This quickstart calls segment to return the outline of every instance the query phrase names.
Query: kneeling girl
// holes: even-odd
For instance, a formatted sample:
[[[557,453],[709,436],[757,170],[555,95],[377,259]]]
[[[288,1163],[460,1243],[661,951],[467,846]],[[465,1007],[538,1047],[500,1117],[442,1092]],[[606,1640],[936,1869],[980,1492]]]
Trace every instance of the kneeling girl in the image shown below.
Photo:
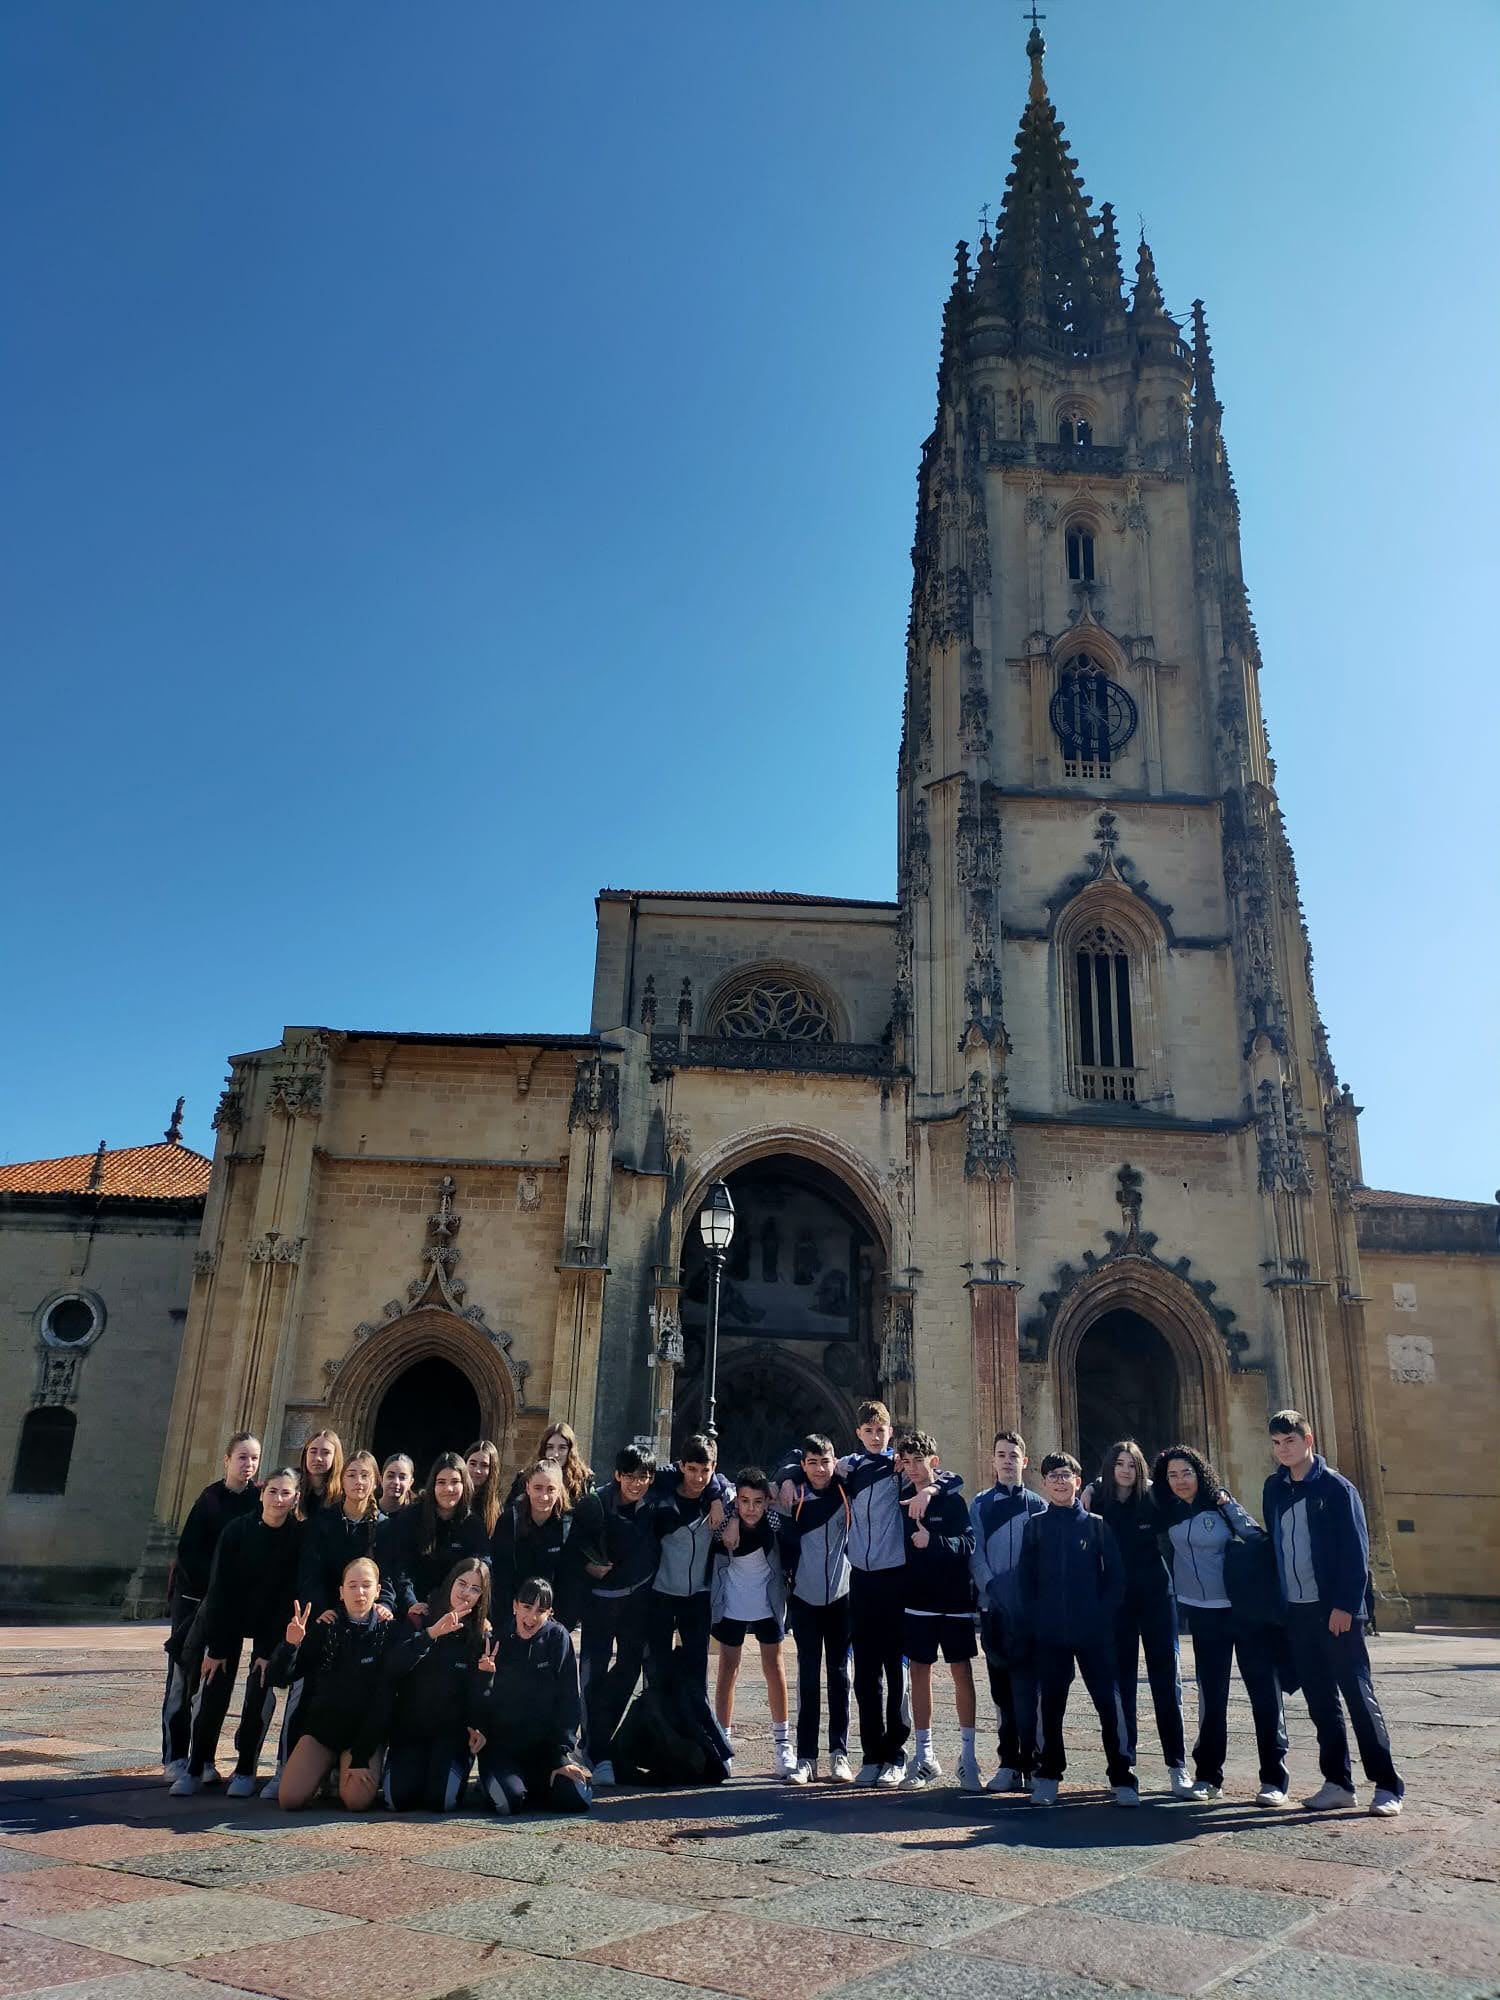
[[[484,1746],[488,1687],[494,1672],[494,1648],[489,1644],[490,1572],[487,1562],[470,1557],[459,1562],[432,1595],[420,1628],[394,1646],[387,1660],[393,1695],[384,1777],[386,1805],[398,1810],[452,1811],[461,1803],[472,1759]]]
[[[592,1797],[588,1771],[578,1749],[581,1709],[578,1664],[568,1631],[553,1615],[554,1591],[547,1579],[530,1577],[516,1588],[510,1621],[496,1642],[484,1734],[487,1739],[479,1754],[478,1773],[482,1794],[497,1814],[534,1809],[576,1814],[588,1810]]]
[[[339,1799],[351,1811],[371,1808],[378,1791],[391,1688],[385,1671],[390,1652],[399,1641],[399,1628],[379,1614],[380,1570],[370,1557],[356,1557],[343,1568],[337,1608],[310,1626],[313,1602],[299,1602],[267,1669],[268,1686],[289,1685],[305,1679],[309,1689],[293,1720],[289,1751],[279,1779],[279,1804],[288,1811],[307,1805],[317,1794],[328,1774],[337,1766]]]

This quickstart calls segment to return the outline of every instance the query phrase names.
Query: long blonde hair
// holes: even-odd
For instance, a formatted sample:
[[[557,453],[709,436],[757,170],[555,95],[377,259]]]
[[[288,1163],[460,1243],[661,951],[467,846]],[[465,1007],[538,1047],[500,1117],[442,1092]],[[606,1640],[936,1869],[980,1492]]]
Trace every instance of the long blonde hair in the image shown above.
[[[304,1443],[298,1463],[300,1486],[298,1512],[305,1521],[323,1505],[342,1506],[342,1476],[344,1464],[344,1453],[341,1441],[335,1432],[326,1428],[313,1433]],[[306,1463],[309,1446],[321,1439],[329,1440],[333,1448],[333,1457],[323,1489],[320,1493],[312,1484],[312,1476]]]
[[[481,1438],[467,1448],[464,1455],[466,1461],[477,1453],[485,1453],[488,1471],[482,1485],[474,1486],[473,1510],[483,1521],[486,1533],[493,1536],[501,1509],[502,1497],[500,1489],[501,1463],[498,1445],[486,1438]]]
[[[368,1468],[371,1476],[371,1490],[362,1518],[366,1522],[373,1522],[380,1510],[381,1480],[380,1469],[374,1455],[363,1449],[352,1454],[345,1462],[341,1470],[339,1491],[341,1506],[347,1504],[347,1496],[343,1491],[343,1477],[352,1466],[362,1465]]]
[[[547,1457],[547,1443],[554,1437],[561,1437],[568,1446],[568,1455],[559,1468],[562,1474],[565,1508],[570,1511],[593,1487],[593,1472],[579,1452],[576,1435],[571,1426],[564,1421],[553,1421],[544,1426],[534,1455],[537,1460]]]

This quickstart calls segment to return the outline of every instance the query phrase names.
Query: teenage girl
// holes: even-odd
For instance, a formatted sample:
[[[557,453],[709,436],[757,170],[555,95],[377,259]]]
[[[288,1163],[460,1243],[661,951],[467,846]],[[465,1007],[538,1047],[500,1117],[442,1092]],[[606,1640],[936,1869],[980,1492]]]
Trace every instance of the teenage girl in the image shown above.
[[[394,1810],[453,1811],[461,1801],[472,1759],[486,1746],[488,1691],[494,1672],[494,1648],[487,1640],[491,1576],[486,1562],[471,1558],[460,1561],[432,1592],[420,1626],[392,1648],[387,1669],[395,1690],[384,1771],[384,1798]]]
[[[581,1711],[578,1665],[569,1634],[552,1616],[553,1588],[543,1577],[524,1579],[514,1591],[511,1618],[494,1647],[494,1673],[484,1727],[487,1739],[478,1756],[479,1789],[493,1810],[505,1816],[528,1808],[567,1813],[586,1812],[593,1796],[578,1745]]]
[[[238,1765],[228,1793],[238,1798],[254,1795],[260,1751],[274,1711],[275,1695],[264,1674],[293,1607],[302,1528],[295,1514],[299,1483],[298,1473],[286,1468],[271,1474],[262,1486],[260,1512],[233,1520],[219,1538],[203,1608],[204,1654],[200,1683],[193,1705],[187,1768],[171,1787],[173,1796],[192,1796],[219,1775],[212,1765],[245,1638],[251,1639],[252,1654],[235,1741]]]
[[[225,1452],[223,1477],[202,1490],[187,1517],[168,1579],[168,1613],[171,1630],[165,1645],[168,1664],[162,1719],[164,1769],[169,1784],[186,1772],[191,1709],[201,1662],[201,1630],[193,1632],[207,1588],[218,1539],[231,1520],[259,1511],[260,1495],[254,1484],[262,1447],[252,1433],[238,1432],[230,1438]]]
[[[1088,1497],[1088,1508],[1108,1522],[1119,1547],[1126,1575],[1125,1597],[1115,1620],[1118,1691],[1125,1721],[1126,1751],[1130,1764],[1136,1764],[1139,1658],[1143,1647],[1157,1730],[1174,1798],[1192,1797],[1192,1785],[1185,1770],[1185,1746],[1176,1607],[1159,1540],[1166,1527],[1152,1497],[1147,1463],[1137,1442],[1127,1438],[1109,1446]]]
[[[304,1521],[309,1520],[324,1503],[336,1504],[340,1493],[344,1456],[340,1440],[333,1431],[323,1430],[313,1435],[304,1444],[299,1462],[301,1486],[299,1501],[299,1513]]]
[[[555,1422],[546,1426],[540,1437],[533,1460],[548,1459],[559,1465],[562,1475],[567,1509],[572,1512],[584,1497],[597,1489],[594,1474],[579,1452],[575,1433],[567,1422]],[[515,1475],[508,1498],[512,1500],[519,1498],[527,1474],[523,1471]]]
[[[452,1451],[436,1457],[421,1498],[385,1523],[377,1536],[377,1555],[383,1575],[390,1583],[397,1617],[420,1626],[432,1593],[461,1558],[489,1558],[489,1538],[472,1510],[472,1485],[465,1461]]]
[[[409,1504],[413,1497],[414,1471],[413,1461],[407,1455],[399,1453],[389,1456],[381,1470],[380,1510],[389,1517]]]
[[[524,1470],[522,1493],[502,1510],[491,1539],[492,1588],[497,1605],[514,1602],[519,1584],[529,1578],[545,1580],[559,1599],[563,1593],[561,1578],[573,1517],[567,1507],[561,1470],[555,1461],[542,1459]]]
[[[502,1504],[500,1455],[497,1445],[487,1439],[481,1439],[469,1447],[464,1455],[473,1491],[472,1510],[482,1521],[487,1535],[493,1536]]]
[[[338,1607],[312,1623],[313,1602],[299,1600],[268,1666],[267,1681],[273,1686],[305,1681],[309,1690],[298,1711],[292,1746],[279,1776],[279,1802],[284,1810],[296,1810],[314,1800],[329,1773],[337,1766],[339,1799],[349,1810],[366,1810],[374,1804],[381,1777],[382,1748],[388,1724],[390,1688],[384,1668],[396,1626],[379,1615],[380,1572],[370,1556],[356,1556],[346,1564],[339,1586]]]
[[[1281,1691],[1273,1653],[1263,1629],[1240,1625],[1234,1617],[1224,1579],[1225,1553],[1233,1539],[1264,1539],[1264,1531],[1221,1485],[1213,1469],[1199,1453],[1184,1445],[1174,1445],[1158,1455],[1151,1473],[1152,1497],[1170,1538],[1173,1586],[1179,1607],[1186,1610],[1193,1643],[1200,1729],[1193,1749],[1195,1798],[1212,1801],[1220,1796],[1227,1745],[1227,1709],[1232,1663],[1237,1660],[1251,1705],[1257,1744],[1261,1785],[1256,1802],[1270,1807],[1285,1804],[1289,1776]]]

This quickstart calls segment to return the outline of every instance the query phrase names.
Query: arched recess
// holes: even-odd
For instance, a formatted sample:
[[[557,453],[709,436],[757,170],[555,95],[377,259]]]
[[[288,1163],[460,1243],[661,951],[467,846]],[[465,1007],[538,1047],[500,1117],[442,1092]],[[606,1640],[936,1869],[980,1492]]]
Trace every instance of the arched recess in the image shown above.
[[[1178,1409],[1184,1441],[1204,1449],[1211,1462],[1220,1463],[1227,1452],[1229,1412],[1229,1358],[1215,1322],[1190,1287],[1169,1270],[1145,1257],[1127,1256],[1103,1265],[1078,1283],[1059,1307],[1050,1332],[1049,1355],[1053,1390],[1067,1448],[1076,1451],[1079,1440],[1077,1368],[1080,1347],[1089,1330],[1110,1313],[1126,1310],[1149,1322],[1169,1347],[1177,1372]]]
[[[725,1353],[718,1384],[717,1408],[723,1468],[731,1479],[739,1468],[753,1464],[772,1474],[783,1453],[808,1431],[828,1434],[839,1452],[852,1446],[857,1395],[832,1381],[813,1362],[789,1353],[785,1347],[764,1343],[741,1353]],[[674,1444],[701,1426],[704,1415],[700,1381],[691,1381],[676,1419]]]
[[[502,1347],[474,1324],[443,1309],[421,1309],[378,1328],[357,1344],[338,1371],[329,1392],[327,1423],[349,1447],[372,1438],[376,1416],[387,1391],[412,1364],[429,1357],[447,1360],[468,1379],[478,1399],[482,1433],[498,1443],[503,1462],[509,1463],[515,1454],[517,1400],[514,1382]]]
[[[1087,1101],[1136,1102],[1163,1109],[1170,1096],[1165,985],[1167,939],[1155,912],[1114,874],[1085,888],[1059,911],[1054,924],[1052,963],[1056,1016],[1064,1026],[1058,1049],[1058,1083],[1063,1097]],[[1090,1020],[1084,1018],[1087,997],[1081,986],[1080,955],[1097,960],[1117,952],[1124,955],[1129,970],[1124,989],[1116,979],[1111,989],[1116,1021],[1128,1013],[1130,1046],[1123,1050],[1114,1034],[1109,1050],[1101,1047],[1097,1030],[1101,1009],[1096,997]]]
[[[883,1253],[889,1259],[892,1239],[890,1211],[878,1175],[862,1155],[832,1135],[814,1128],[787,1125],[754,1129],[735,1134],[699,1155],[690,1165],[684,1182],[683,1213],[685,1233],[691,1229],[709,1187],[741,1166],[778,1154],[790,1154],[821,1166],[840,1180],[859,1206],[863,1218],[878,1239]]]

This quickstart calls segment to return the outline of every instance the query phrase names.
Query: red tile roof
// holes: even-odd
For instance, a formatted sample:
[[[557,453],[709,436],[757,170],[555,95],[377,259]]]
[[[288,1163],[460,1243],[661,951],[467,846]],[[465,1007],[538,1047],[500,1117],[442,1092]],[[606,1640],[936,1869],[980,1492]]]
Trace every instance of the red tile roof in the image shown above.
[[[670,899],[679,900],[764,903],[809,906],[881,909],[898,909],[898,904],[882,900],[860,899],[779,891],[643,890],[615,889],[606,887],[600,891],[600,895],[633,896],[642,900]]]
[[[5,1165],[0,1165],[0,1193],[80,1195],[157,1199],[199,1199],[207,1193],[212,1162],[186,1145],[162,1143],[104,1151],[101,1162],[97,1153]]]
[[[1352,1193],[1355,1205],[1368,1208],[1399,1208],[1454,1211],[1486,1211],[1496,1204],[1446,1197],[1412,1194],[1380,1189],[1358,1188]]]

